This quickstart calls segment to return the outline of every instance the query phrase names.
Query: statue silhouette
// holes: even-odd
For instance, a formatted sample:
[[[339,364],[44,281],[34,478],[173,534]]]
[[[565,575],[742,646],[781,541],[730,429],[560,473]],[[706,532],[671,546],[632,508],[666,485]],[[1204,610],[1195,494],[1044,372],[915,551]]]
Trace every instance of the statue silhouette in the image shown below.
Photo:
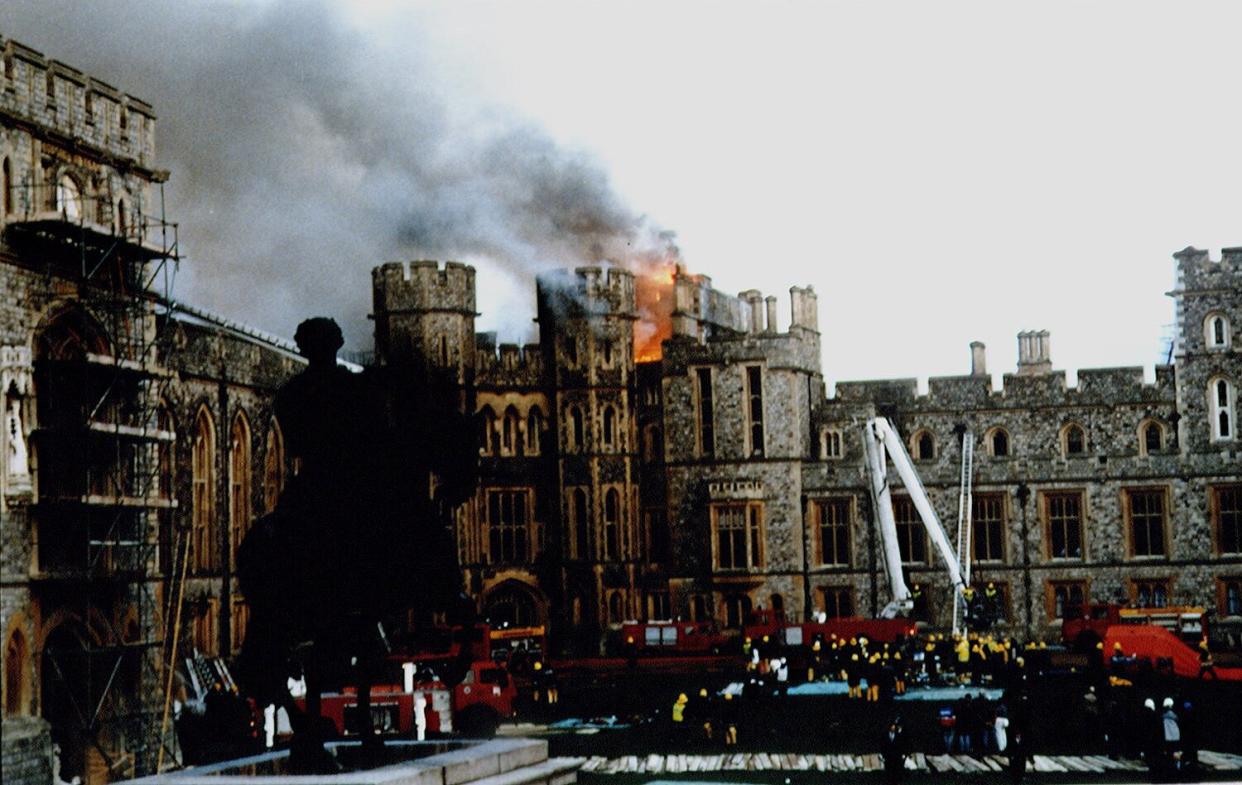
[[[357,730],[367,748],[381,743],[372,731],[369,689],[387,654],[387,633],[411,617],[445,611],[456,618],[473,613],[473,603],[462,596],[450,510],[472,493],[477,475],[477,447],[459,434],[473,432],[466,417],[430,376],[412,367],[356,374],[336,364],[336,354],[343,343],[340,329],[332,319],[312,318],[299,325],[295,338],[309,365],[277,391],[274,408],[290,454],[298,466],[273,511],[256,522],[238,551],[238,577],[252,612],[237,667],[239,680],[259,705],[276,704],[287,708],[294,732],[289,765],[296,773],[334,771],[336,764],[322,746],[326,736],[320,714],[320,692],[352,683],[358,687]],[[286,687],[288,676],[304,676],[307,687],[304,712],[294,705]]]

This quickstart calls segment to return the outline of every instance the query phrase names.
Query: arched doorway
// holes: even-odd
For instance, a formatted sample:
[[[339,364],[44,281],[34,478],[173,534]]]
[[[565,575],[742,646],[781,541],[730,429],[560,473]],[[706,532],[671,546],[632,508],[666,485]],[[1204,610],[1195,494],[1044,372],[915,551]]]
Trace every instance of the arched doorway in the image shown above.
[[[96,708],[100,706],[106,682],[103,655],[97,652],[84,625],[75,619],[62,622],[46,638],[41,655],[41,697],[42,717],[50,723],[53,743],[60,747],[61,779],[71,781],[74,776],[80,776],[88,783],[103,781],[92,775],[102,769],[106,777],[106,764],[101,765],[102,757],[93,742]]]
[[[493,628],[535,626],[541,624],[544,617],[542,605],[531,589],[518,581],[507,581],[489,592],[484,602],[484,616]]]

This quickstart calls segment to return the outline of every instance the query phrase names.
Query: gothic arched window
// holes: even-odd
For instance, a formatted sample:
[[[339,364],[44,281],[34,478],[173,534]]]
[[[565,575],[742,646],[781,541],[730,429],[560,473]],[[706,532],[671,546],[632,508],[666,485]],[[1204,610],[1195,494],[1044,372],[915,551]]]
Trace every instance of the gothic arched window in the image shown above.
[[[1214,441],[1228,441],[1234,439],[1236,428],[1234,414],[1236,400],[1233,385],[1225,378],[1217,377],[1209,382],[1208,394],[1209,398],[1212,428],[1212,436]]]
[[[191,468],[192,480],[192,524],[194,556],[194,564],[199,571],[211,570],[219,566],[215,532],[215,427],[209,411],[204,407],[199,410],[195,421],[192,442]]]

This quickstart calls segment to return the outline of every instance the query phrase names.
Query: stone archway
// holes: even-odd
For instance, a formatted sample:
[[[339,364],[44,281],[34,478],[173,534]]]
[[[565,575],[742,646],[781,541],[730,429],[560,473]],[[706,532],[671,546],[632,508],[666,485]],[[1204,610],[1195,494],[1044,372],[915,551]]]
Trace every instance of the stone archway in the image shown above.
[[[483,614],[492,627],[525,627],[546,624],[547,613],[546,602],[537,590],[518,580],[508,580],[498,585],[489,591],[483,601]]]
[[[76,775],[88,780],[88,750],[93,747],[90,729],[95,708],[101,696],[99,689],[93,689],[91,661],[93,648],[86,626],[75,618],[68,618],[56,626],[45,638],[40,658],[41,698],[41,714],[51,724],[52,741],[60,747],[61,777],[68,782]]]

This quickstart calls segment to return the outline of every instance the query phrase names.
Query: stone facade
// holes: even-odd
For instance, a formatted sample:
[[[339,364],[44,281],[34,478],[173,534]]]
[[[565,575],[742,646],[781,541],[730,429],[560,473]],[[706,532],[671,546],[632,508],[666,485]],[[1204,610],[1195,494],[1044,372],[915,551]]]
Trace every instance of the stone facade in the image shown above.
[[[1221,261],[1189,248],[1176,254],[1178,337],[1172,365],[1157,366],[1149,383],[1139,367],[1081,370],[1073,387],[1053,366],[1048,332],[1020,333],[1018,368],[994,391],[982,343],[971,344],[971,375],[931,378],[923,395],[914,379],[842,382],[825,395],[814,291],[793,287],[788,330],[777,329],[775,299],[750,290],[733,297],[713,289],[709,278],[678,273],[673,284],[676,307],[660,361],[636,363],[632,360],[633,284],[629,272],[588,267],[540,277],[537,346],[498,346],[489,334],[464,343],[466,322],[453,319],[444,338],[434,337],[430,303],[455,303],[462,314],[473,309],[473,274],[458,264],[384,265],[374,275],[377,333],[393,344],[404,320],[416,319],[416,344],[476,359],[457,373],[480,420],[483,474],[477,501],[458,514],[462,558],[481,608],[497,622],[551,624],[554,645],[577,651],[594,651],[623,618],[697,618],[734,626],[754,607],[777,607],[790,616],[876,613],[890,600],[872,517],[860,429],[869,417],[890,417],[904,437],[951,542],[956,535],[963,433],[975,439],[973,582],[997,587],[1005,630],[1030,638],[1055,638],[1064,604],[1090,600],[1197,605],[1236,615],[1242,563],[1237,504],[1242,491],[1236,418],[1242,288],[1238,249],[1226,249]],[[949,626],[952,602],[947,577],[919,526],[903,526],[908,579],[922,588],[921,612],[933,626]],[[532,513],[520,521],[526,560],[495,552],[503,546],[485,501],[492,492],[517,489]],[[531,443],[527,415],[537,409],[542,433]],[[600,502],[615,490],[616,511]]]
[[[272,393],[301,363],[288,344],[200,312],[172,305],[164,273],[175,258],[175,229],[158,211],[158,189],[168,174],[154,169],[154,114],[148,104],[10,40],[2,40],[4,81],[0,82],[0,286],[0,387],[5,419],[0,448],[0,643],[3,647],[4,781],[50,782],[50,743],[60,744],[64,780],[80,775],[88,784],[151,772],[161,757],[172,763],[176,746],[161,722],[173,630],[182,628],[181,646],[228,654],[236,649],[246,609],[232,576],[229,555],[253,519],[271,506],[288,469],[271,412]],[[98,714],[81,723],[75,706],[98,707]],[[180,607],[180,626],[165,610]]]
[[[16,717],[3,719],[0,766],[6,783],[10,785],[47,785],[52,782],[53,769],[50,730],[47,722],[34,717]]]

